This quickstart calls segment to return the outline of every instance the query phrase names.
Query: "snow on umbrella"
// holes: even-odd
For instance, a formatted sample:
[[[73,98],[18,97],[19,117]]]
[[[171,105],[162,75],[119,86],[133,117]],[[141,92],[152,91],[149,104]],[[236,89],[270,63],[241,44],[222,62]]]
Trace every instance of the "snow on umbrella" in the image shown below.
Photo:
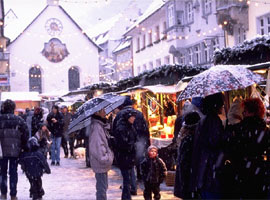
[[[95,98],[91,99],[78,108],[77,112],[75,113],[74,117],[69,126],[69,132],[78,130],[87,126],[90,124],[91,119],[87,119],[96,112],[100,111],[101,109],[105,109],[106,114],[110,113],[111,111],[124,103],[124,101],[125,97],[123,97],[116,95],[112,93],[108,93]]]
[[[213,94],[225,91],[228,91],[242,89],[259,82],[263,81],[264,79],[263,77],[240,65],[235,66],[231,65],[218,65],[213,67],[193,77],[187,86],[179,96],[177,100],[179,101],[190,98],[197,97],[204,97]]]

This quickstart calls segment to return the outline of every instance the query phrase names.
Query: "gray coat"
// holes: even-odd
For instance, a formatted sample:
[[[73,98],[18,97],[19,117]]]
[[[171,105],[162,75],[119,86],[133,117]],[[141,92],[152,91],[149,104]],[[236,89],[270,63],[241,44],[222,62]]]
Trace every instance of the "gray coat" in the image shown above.
[[[112,165],[113,160],[114,156],[112,151],[109,147],[108,142],[108,134],[109,134],[105,127],[106,127],[106,123],[102,122],[101,120],[92,118],[90,127],[89,140],[89,153],[91,166],[94,172],[97,173],[105,173],[109,171]]]

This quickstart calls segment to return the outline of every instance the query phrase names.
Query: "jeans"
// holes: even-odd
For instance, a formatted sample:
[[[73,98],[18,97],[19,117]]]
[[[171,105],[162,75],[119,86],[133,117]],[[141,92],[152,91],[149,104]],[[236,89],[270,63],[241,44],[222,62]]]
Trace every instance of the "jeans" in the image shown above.
[[[70,136],[69,138],[69,142],[70,154],[72,156],[74,156],[74,147],[75,137],[74,136]]]
[[[108,187],[108,177],[107,173],[95,173],[96,183],[96,200],[107,200],[107,196],[106,194]]]
[[[52,137],[51,153],[52,162],[60,162],[60,153],[61,141],[61,137]]]
[[[137,193],[137,184],[135,171],[135,167],[134,166],[131,170],[130,174],[131,184],[131,193]]]
[[[1,168],[1,174],[2,178],[1,183],[1,194],[7,195],[7,179],[8,161],[9,163],[9,168],[10,186],[10,195],[12,196],[16,196],[17,192],[18,172],[17,174],[18,158],[12,157],[4,157],[0,160]]]
[[[65,156],[69,157],[68,156],[68,144],[67,140],[65,136],[62,136],[61,144],[64,151]]]
[[[121,169],[121,173],[123,178],[122,195],[121,199],[124,200],[131,200],[131,177],[132,171],[134,168],[130,169]]]

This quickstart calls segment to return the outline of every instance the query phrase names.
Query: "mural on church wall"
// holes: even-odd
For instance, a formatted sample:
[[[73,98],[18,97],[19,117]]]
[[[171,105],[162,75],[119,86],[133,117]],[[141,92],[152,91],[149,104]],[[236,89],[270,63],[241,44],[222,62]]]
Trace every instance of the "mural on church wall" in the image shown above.
[[[53,38],[49,40],[50,41],[44,44],[44,48],[41,53],[42,53],[42,55],[46,57],[50,62],[57,63],[62,61],[66,57],[70,54],[69,53],[67,49],[65,44],[60,41],[60,40],[56,38]]]

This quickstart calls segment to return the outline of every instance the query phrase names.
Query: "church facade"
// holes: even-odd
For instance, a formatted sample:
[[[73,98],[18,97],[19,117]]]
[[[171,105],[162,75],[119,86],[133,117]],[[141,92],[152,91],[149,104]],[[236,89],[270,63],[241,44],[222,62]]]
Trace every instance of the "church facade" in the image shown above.
[[[48,4],[40,13],[15,40],[11,42],[7,49],[10,54],[10,90],[14,92],[19,91],[29,92],[36,91],[40,93],[48,93],[58,91],[70,91],[89,84],[95,83],[99,81],[99,53],[102,49],[90,39],[70,16],[58,3],[58,1],[48,1]]]

